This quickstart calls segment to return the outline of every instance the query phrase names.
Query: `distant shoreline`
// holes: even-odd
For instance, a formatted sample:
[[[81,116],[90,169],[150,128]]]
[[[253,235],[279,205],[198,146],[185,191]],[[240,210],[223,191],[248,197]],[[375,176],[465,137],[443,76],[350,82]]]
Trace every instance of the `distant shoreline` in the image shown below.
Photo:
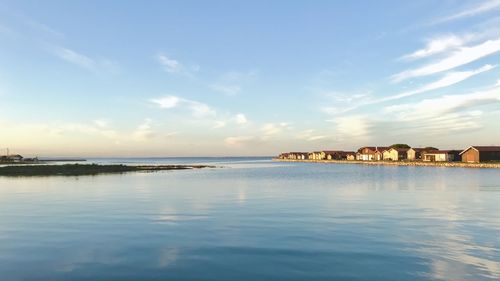
[[[372,161],[350,160],[299,160],[285,159],[273,158],[273,161],[288,162],[320,163],[331,164],[347,164],[370,165],[375,165],[398,166],[419,166],[442,167],[447,167],[470,168],[489,168],[500,169],[500,163],[477,163],[455,162],[435,162],[413,161]]]
[[[209,168],[216,168],[216,166],[204,165],[125,165],[121,164],[117,165],[80,164],[65,164],[63,165],[12,165],[0,167],[0,176],[13,177],[45,176],[73,176],[88,175],[111,174],[133,172],[151,172],[171,170],[183,170]]]

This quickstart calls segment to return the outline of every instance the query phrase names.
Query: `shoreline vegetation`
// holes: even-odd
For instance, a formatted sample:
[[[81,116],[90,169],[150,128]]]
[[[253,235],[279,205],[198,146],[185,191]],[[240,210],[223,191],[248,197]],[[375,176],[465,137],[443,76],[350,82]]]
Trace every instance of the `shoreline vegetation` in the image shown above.
[[[443,167],[472,168],[493,168],[500,169],[500,162],[492,163],[478,163],[456,162],[435,162],[413,161],[386,161],[382,160],[378,161],[348,160],[324,160],[302,159],[287,159],[273,158],[273,161],[288,162],[297,162],[314,163],[337,164],[347,164],[370,165],[376,165],[399,166],[420,166]]]
[[[87,164],[74,164],[52,165],[32,165],[11,165],[0,167],[0,176],[20,177],[29,176],[73,176],[88,175],[111,174],[118,174],[130,172],[152,172],[174,170],[183,170],[209,168],[216,168],[216,166],[206,165],[121,165],[123,164],[113,165]]]

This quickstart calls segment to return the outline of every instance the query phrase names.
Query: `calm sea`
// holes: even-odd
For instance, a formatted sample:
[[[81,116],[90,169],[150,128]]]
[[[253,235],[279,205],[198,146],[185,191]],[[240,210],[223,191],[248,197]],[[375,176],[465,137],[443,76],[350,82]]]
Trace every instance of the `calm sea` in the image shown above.
[[[125,159],[92,159],[98,163],[212,163],[225,168],[73,177],[0,178],[0,280],[229,280],[455,280],[500,280],[500,170],[423,167],[403,167],[271,162],[269,158],[215,158]]]

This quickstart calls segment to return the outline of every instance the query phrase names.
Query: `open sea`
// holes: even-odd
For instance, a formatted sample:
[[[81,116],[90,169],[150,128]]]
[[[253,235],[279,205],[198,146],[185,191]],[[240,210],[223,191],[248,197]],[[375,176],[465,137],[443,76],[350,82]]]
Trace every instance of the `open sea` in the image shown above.
[[[35,280],[215,280],[219,281],[268,280],[500,280],[500,169],[476,169],[429,167],[367,166],[362,165],[274,162],[266,158],[115,158],[111,159],[89,159],[96,163],[155,164],[213,164],[222,168],[210,169],[150,172],[71,177],[38,177],[0,178],[0,281]]]

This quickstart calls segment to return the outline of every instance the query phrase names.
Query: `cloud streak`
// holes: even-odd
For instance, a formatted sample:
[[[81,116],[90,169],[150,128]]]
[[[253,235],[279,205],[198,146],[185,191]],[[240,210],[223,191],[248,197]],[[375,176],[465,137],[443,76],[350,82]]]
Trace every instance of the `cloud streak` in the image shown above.
[[[489,40],[477,45],[470,47],[461,47],[451,53],[448,57],[418,68],[401,72],[392,76],[391,79],[394,82],[399,82],[407,79],[431,75],[446,71],[472,62],[500,51],[500,38],[493,40]]]
[[[444,17],[433,22],[433,24],[435,24],[447,22],[460,19],[474,16],[489,12],[497,9],[500,8],[500,0],[488,0],[474,7],[470,7],[466,9],[465,10],[449,16],[445,17]]]
[[[194,65],[190,67],[184,65],[177,60],[170,57],[165,54],[161,53],[159,53],[156,57],[157,60],[166,72],[173,74],[183,74],[189,76],[193,76],[193,73],[198,72],[200,67],[198,65]]]
[[[359,102],[353,106],[341,109],[329,107],[323,109],[324,112],[330,114],[337,114],[349,112],[365,106],[377,104],[385,102],[392,101],[440,89],[448,87],[454,85],[479,74],[489,71],[497,67],[490,65],[486,65],[478,69],[467,71],[462,71],[452,72],[448,73],[438,80],[424,85],[414,90],[409,91],[401,93],[396,95],[384,97],[382,98],[369,100],[365,102]]]
[[[216,110],[212,108],[208,105],[197,101],[181,98],[177,96],[169,95],[160,98],[152,99],[149,101],[163,109],[185,108],[191,111],[192,116],[197,118],[210,117],[216,117]]]
[[[53,47],[52,52],[58,57],[63,60],[67,62],[88,70],[94,72],[112,72],[116,70],[116,65],[112,62],[108,60],[96,60],[89,57],[76,51],[67,48],[61,47]]]
[[[401,57],[401,59],[406,60],[414,60],[423,58],[427,57],[448,51],[452,49],[455,49],[463,45],[468,41],[468,38],[464,38],[454,35],[448,35],[442,37],[436,38],[429,41],[428,42],[425,48],[416,51],[410,54]]]
[[[496,66],[490,65],[486,65],[478,69],[469,71],[460,71],[447,73],[444,77],[434,82],[425,85],[417,89],[396,95],[380,99],[370,103],[371,104],[394,100],[419,94],[426,92],[443,88],[448,87],[463,81],[474,76],[491,70],[497,67]]]
[[[393,116],[395,120],[415,123],[421,128],[435,129],[460,130],[476,128],[482,127],[478,121],[483,112],[474,108],[481,106],[500,103],[500,87],[496,86],[485,90],[461,95],[445,95],[441,97],[432,99],[426,99],[416,103],[412,103],[388,106],[384,110],[385,113]]]

